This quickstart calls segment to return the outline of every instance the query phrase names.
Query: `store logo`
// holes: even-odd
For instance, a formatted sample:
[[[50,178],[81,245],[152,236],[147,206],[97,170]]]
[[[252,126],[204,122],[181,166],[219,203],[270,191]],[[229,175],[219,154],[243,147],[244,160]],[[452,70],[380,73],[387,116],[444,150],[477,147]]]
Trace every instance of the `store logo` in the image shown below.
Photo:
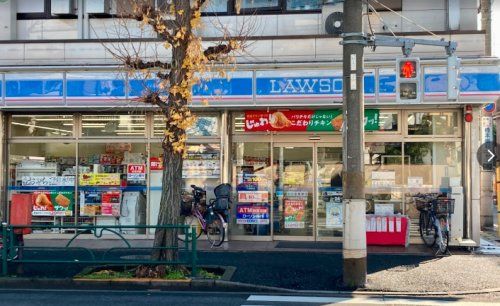
[[[342,94],[342,78],[304,78],[282,79],[270,79],[269,81],[271,85],[270,94]]]

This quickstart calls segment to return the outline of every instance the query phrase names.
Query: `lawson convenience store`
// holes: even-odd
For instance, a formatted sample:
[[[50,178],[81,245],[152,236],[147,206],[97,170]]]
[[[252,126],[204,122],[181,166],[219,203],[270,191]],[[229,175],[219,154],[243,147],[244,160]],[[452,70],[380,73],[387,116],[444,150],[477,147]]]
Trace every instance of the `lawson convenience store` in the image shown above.
[[[234,199],[229,220],[230,240],[342,240],[342,187],[340,175],[342,168],[341,110],[342,94],[341,66],[327,64],[319,66],[298,65],[282,67],[248,66],[232,74],[229,80],[215,78],[195,88],[193,108],[198,116],[197,123],[188,131],[189,145],[183,173],[186,189],[192,184],[206,188],[210,197],[215,186],[223,182],[232,183]],[[155,224],[161,187],[161,151],[162,119],[154,109],[133,101],[141,93],[143,82],[115,74],[113,67],[68,67],[64,69],[25,67],[22,71],[2,70],[1,100],[4,147],[2,152],[4,161],[2,207],[3,216],[10,215],[10,204],[17,194],[30,194],[34,204],[33,221],[42,224]],[[393,62],[368,62],[365,77],[365,154],[367,214],[386,213],[408,215],[412,221],[411,233],[415,235],[418,217],[412,197],[415,193],[441,191],[455,198],[457,204],[452,221],[452,244],[463,244],[479,235],[479,213],[480,185],[478,180],[480,169],[474,157],[484,133],[480,118],[483,105],[495,101],[500,93],[499,68],[495,63],[476,61],[463,63],[460,99],[454,102],[446,101],[446,70],[442,61],[423,62],[423,101],[418,104],[396,104],[395,99],[395,71]],[[470,123],[463,122],[464,105],[472,105],[474,120]],[[65,234],[41,231],[33,235],[56,237]],[[151,234],[132,230],[127,235],[143,237]],[[201,99],[209,99],[210,107],[201,106]]]

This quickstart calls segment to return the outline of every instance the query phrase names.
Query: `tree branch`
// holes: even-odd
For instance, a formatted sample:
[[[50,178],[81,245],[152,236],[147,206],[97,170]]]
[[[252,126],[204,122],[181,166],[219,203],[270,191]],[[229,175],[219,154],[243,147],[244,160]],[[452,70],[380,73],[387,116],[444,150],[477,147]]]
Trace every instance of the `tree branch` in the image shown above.
[[[135,14],[121,16],[121,18],[130,18],[140,22],[144,21],[145,17],[147,18],[147,22],[160,37],[165,40],[171,44],[175,43],[174,42],[174,36],[168,31],[176,32],[177,28],[175,20],[169,19],[164,19],[162,16],[162,12],[157,10],[149,4],[143,4],[143,5],[135,9]]]
[[[128,67],[132,69],[139,70],[157,68],[159,68],[167,70],[171,69],[171,64],[160,61],[158,61],[146,62],[139,58],[135,58],[133,59],[129,56],[127,56],[124,60],[124,64]]]
[[[219,44],[215,46],[208,47],[204,52],[204,56],[210,61],[214,61],[218,60],[221,56],[226,55],[235,50],[236,49],[235,44],[230,42],[231,43],[225,44]]]

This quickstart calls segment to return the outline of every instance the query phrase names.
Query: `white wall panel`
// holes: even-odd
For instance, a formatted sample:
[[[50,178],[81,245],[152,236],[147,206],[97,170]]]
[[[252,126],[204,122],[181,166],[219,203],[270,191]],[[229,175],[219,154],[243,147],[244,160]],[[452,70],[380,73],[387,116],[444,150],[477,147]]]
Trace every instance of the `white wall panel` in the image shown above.
[[[0,62],[4,63],[21,62],[24,60],[24,51],[25,45],[23,44],[0,44]]]
[[[402,0],[402,4],[403,14],[404,16],[405,11],[417,10],[418,11],[423,10],[427,10],[431,8],[434,9],[440,9],[444,10],[446,5],[446,0]],[[473,1],[475,0],[470,0]]]
[[[234,36],[237,31],[237,25],[236,16],[216,16],[210,17],[203,18],[203,24],[200,30],[201,34],[206,37],[222,37],[226,31],[231,35]]]
[[[394,32],[402,32],[402,18],[396,14],[389,12],[379,12],[378,15],[373,13],[369,15],[370,21],[369,25],[367,18],[365,16],[364,26],[365,32],[370,33],[370,27],[370,23],[374,33],[386,33],[390,34],[389,30],[383,28],[384,24],[388,27]]]
[[[462,8],[460,12],[460,30],[476,30],[478,29],[478,25],[477,23],[478,21],[477,8],[468,9],[464,9]]]
[[[42,39],[78,39],[77,19],[48,19],[43,21],[43,30]]]
[[[446,28],[446,10],[428,10],[424,11],[407,11],[402,14],[417,24],[423,27],[432,31],[444,31]],[[407,21],[403,20],[402,28],[403,32],[422,32],[423,30],[418,26]]]
[[[320,27],[323,28],[321,18],[321,14],[314,14],[302,15],[293,14],[289,15],[278,15],[278,35],[316,35],[320,33]]]
[[[22,40],[41,40],[43,37],[43,21],[41,20],[18,20],[17,23],[17,39]]]
[[[278,35],[278,18],[281,16],[275,15],[260,15],[252,16],[244,15],[240,15],[236,17],[237,19],[237,26],[239,31],[247,29],[250,36],[274,36]]]
[[[81,60],[83,61],[91,59],[96,59],[101,60],[105,58],[105,48],[101,44],[91,43],[67,43],[64,45],[65,49],[65,56],[66,60]]]
[[[60,61],[65,58],[64,45],[63,43],[35,43],[31,44],[25,44],[25,57],[26,61],[36,61],[40,60],[61,62]]]
[[[274,40],[273,45],[273,56],[276,58],[294,56],[309,56],[312,60],[315,56],[315,39],[302,39],[298,40],[290,39],[282,39],[280,40]]]

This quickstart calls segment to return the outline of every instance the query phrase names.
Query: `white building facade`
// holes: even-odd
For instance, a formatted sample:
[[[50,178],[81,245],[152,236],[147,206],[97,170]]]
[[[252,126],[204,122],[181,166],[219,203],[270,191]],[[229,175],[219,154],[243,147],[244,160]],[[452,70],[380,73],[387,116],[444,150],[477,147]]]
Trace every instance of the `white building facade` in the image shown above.
[[[141,91],[142,82],[126,75],[107,49],[120,44],[126,48],[137,48],[146,57],[167,56],[169,51],[155,48],[161,44],[151,32],[143,31],[131,21],[128,28],[134,37],[133,42],[124,42],[115,17],[121,10],[113,1],[6,0],[0,3],[0,106],[3,131],[1,208],[4,221],[10,213],[10,204],[15,194],[29,194],[35,199],[42,193],[53,202],[51,207],[42,207],[33,212],[33,222],[52,224],[155,224],[161,186],[161,119],[152,108],[134,101]],[[234,0],[213,0],[203,17],[206,25],[201,32],[208,44],[223,37],[220,25],[235,36],[242,27],[251,25],[249,47],[238,59],[237,68],[227,79],[216,77],[195,88],[193,107],[199,119],[189,133],[189,153],[184,166],[186,192],[192,183],[207,188],[209,196],[219,183],[232,183],[234,199],[228,220],[230,239],[249,240],[290,240],[329,241],[342,239],[342,186],[338,179],[342,169],[341,109],[342,105],[342,54],[341,39],[325,32],[325,22],[330,14],[341,11],[342,5],[315,0],[241,0],[241,14],[236,14]],[[374,214],[382,210],[411,217],[411,242],[418,243],[418,216],[413,197],[416,193],[445,192],[456,201],[451,230],[451,245],[474,246],[479,243],[480,223],[481,171],[476,155],[489,126],[482,119],[485,105],[495,102],[500,92],[498,58],[486,56],[484,32],[478,23],[478,2],[465,0],[412,1],[408,0],[377,0],[366,13],[364,27],[367,33],[425,39],[443,39],[458,42],[457,54],[462,60],[460,94],[457,101],[447,101],[446,53],[444,48],[417,45],[412,52],[421,62],[421,101],[417,103],[396,102],[396,58],[402,56],[400,48],[382,47],[365,50],[365,154],[367,213]],[[473,114],[472,123],[464,120],[466,110]],[[55,200],[60,194],[68,200],[59,203]],[[139,238],[151,233],[132,232]],[[207,99],[209,106],[200,102]]]

